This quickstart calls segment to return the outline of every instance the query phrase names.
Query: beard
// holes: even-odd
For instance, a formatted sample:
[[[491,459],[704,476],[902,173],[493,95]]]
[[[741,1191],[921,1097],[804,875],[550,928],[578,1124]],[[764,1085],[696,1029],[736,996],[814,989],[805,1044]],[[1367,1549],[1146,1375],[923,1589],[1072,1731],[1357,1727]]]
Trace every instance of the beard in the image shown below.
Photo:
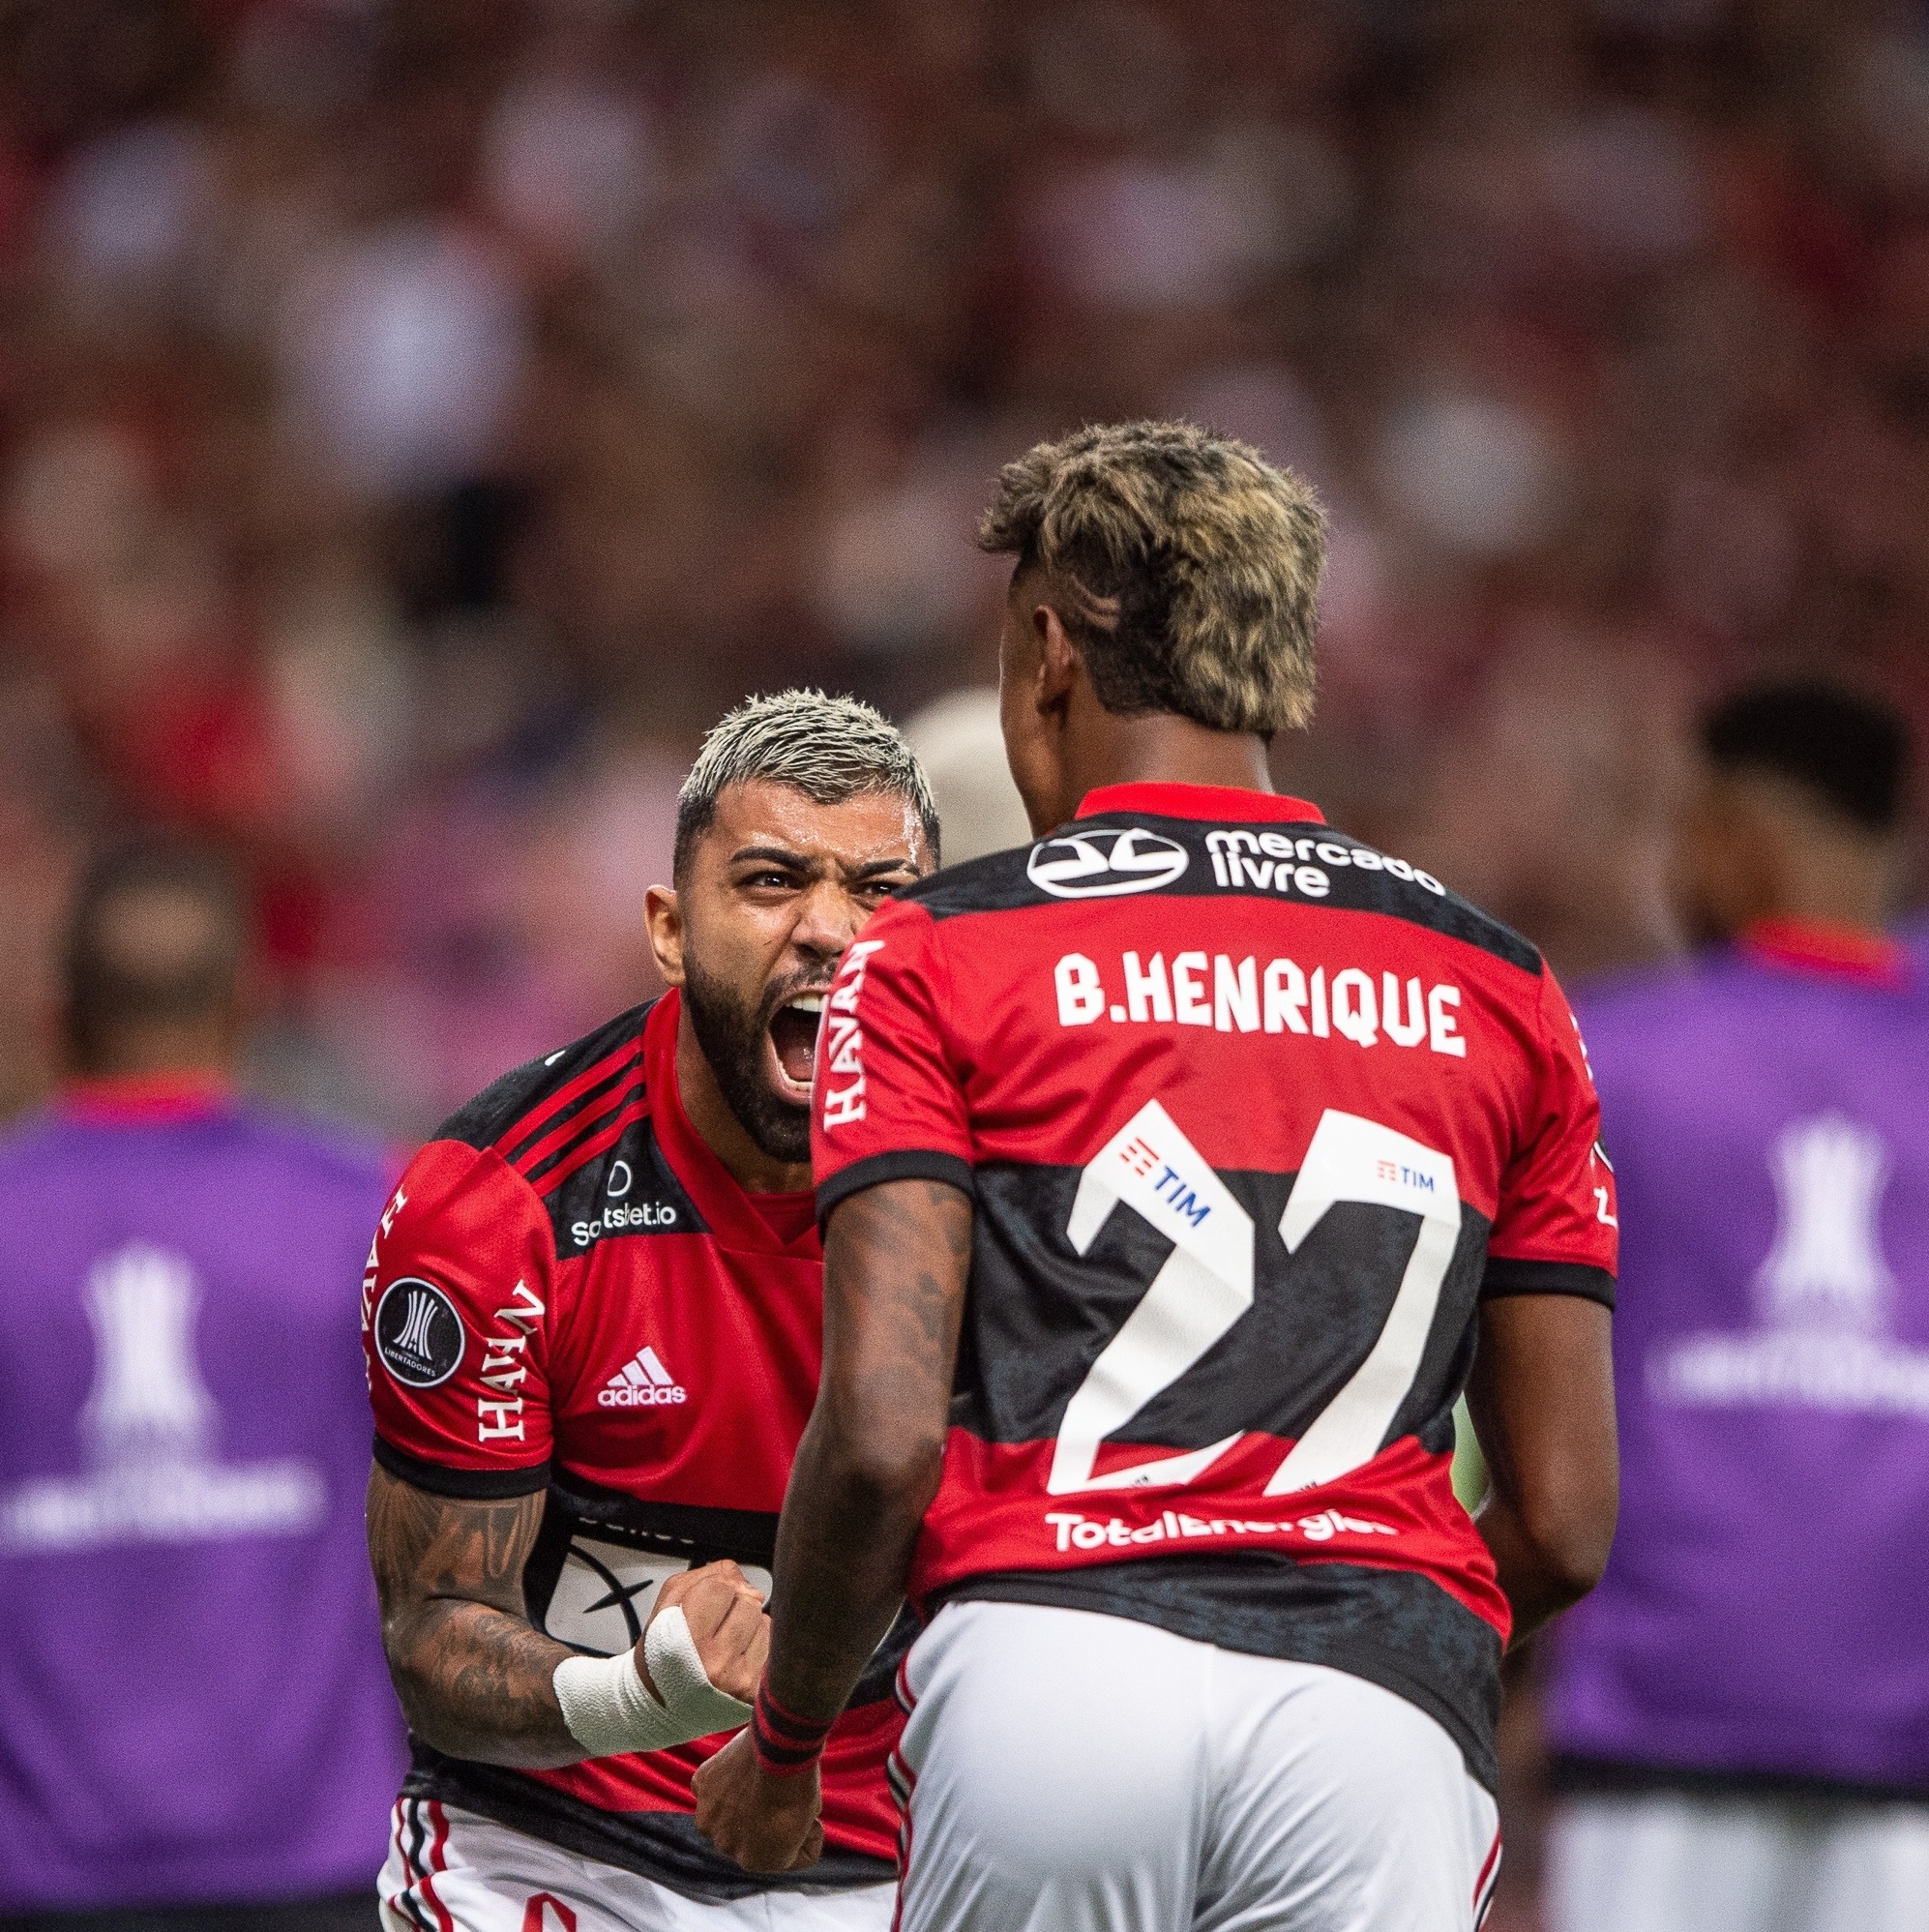
[[[778,1007],[798,992],[795,987],[770,989],[760,1003],[748,1003],[723,983],[708,978],[686,957],[683,996],[696,1035],[728,1108],[766,1157],[792,1165],[809,1161],[811,1149],[811,1114],[809,1106],[792,1103],[771,1088],[764,1065],[771,1021]]]

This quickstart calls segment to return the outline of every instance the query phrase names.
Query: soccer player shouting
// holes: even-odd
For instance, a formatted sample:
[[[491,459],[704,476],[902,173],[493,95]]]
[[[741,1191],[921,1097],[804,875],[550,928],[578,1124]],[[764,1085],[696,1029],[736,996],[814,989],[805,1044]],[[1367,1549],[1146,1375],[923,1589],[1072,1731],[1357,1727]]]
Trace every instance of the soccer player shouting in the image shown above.
[[[410,1166],[377,1231],[364,1285],[364,1331],[377,1429],[367,1518],[388,1658],[415,1740],[380,1888],[390,1932],[605,1932],[679,1927],[883,1928],[891,1915],[895,1822],[883,1768],[902,1721],[889,1690],[902,1645],[884,1645],[830,1739],[823,1780],[824,1860],[809,1874],[753,1879],[701,1843],[691,1825],[691,1775],[722,1733],[743,1725],[767,1643],[761,1601],[785,1481],[818,1383],[822,1266],[809,1187],[809,1094],[818,1015],[839,956],[886,895],[931,869],[938,832],[924,774],[894,729],[867,706],[794,691],[741,706],[712,731],[679,797],[673,889],[649,893],[650,936],[671,993],[503,1079],[446,1124]]]
[[[1005,744],[1039,843],[956,868],[901,895],[844,958],[828,1003],[815,1086],[815,1173],[827,1236],[825,1374],[779,1527],[771,1652],[753,1725],[698,1774],[698,1828],[756,1869],[784,1869],[812,1856],[820,1743],[907,1591],[929,1620],[901,1676],[902,1925],[1073,1932],[1291,1924],[1301,1932],[1451,1932],[1479,1922],[1497,1870],[1494,1730],[1501,1646],[1587,1590],[1605,1562],[1617,1497],[1609,1345],[1615,1202],[1583,1050],[1564,1000],[1535,949],[1409,864],[1328,827],[1313,806],[1270,792],[1265,741],[1309,714],[1321,518],[1305,489],[1244,448],[1180,425],[1086,430],[1007,467],[981,541],[1017,558],[1001,643]],[[1450,1492],[1451,1409],[1468,1374],[1495,1489],[1476,1525]]]

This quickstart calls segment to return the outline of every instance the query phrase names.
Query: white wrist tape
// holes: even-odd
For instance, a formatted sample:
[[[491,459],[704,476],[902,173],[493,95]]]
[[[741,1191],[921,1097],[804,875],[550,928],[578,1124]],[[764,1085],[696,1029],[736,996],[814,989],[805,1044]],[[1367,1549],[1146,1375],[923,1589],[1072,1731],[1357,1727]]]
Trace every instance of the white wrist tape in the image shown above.
[[[747,1724],[751,1707],[716,1688],[708,1678],[681,1608],[672,1607],[660,1613],[649,1625],[644,1638],[644,1660],[663,1700],[651,1696],[636,1667],[633,1650],[608,1658],[569,1657],[557,1665],[552,1679],[567,1729],[593,1758],[662,1749]]]

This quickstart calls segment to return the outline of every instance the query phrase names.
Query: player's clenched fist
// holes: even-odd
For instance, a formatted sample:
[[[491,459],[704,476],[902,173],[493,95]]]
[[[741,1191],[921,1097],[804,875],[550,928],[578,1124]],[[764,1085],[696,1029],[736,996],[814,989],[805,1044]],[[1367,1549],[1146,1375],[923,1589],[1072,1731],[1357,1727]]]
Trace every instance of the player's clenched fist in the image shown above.
[[[661,1588],[650,1620],[652,1625],[669,1610],[680,1610],[709,1685],[746,1705],[753,1703],[768,1650],[770,1626],[761,1596],[734,1561],[721,1560],[672,1576]],[[650,1634],[648,1628],[635,1649],[636,1667],[652,1693],[664,1699],[669,1687],[656,1684],[649,1661]]]
[[[675,1576],[663,1586],[643,1635],[632,1650],[609,1658],[569,1656],[557,1665],[551,1681],[569,1734],[593,1757],[652,1751],[739,1728],[748,1720],[768,1648],[768,1624],[760,1597],[734,1562],[723,1561]]]
[[[820,1822],[821,1785],[816,1763],[791,1776],[773,1776],[759,1762],[752,1733],[748,1729],[697,1769],[694,1782],[697,1828],[718,1849],[752,1872],[784,1872],[814,1864],[822,1854],[824,1838]]]

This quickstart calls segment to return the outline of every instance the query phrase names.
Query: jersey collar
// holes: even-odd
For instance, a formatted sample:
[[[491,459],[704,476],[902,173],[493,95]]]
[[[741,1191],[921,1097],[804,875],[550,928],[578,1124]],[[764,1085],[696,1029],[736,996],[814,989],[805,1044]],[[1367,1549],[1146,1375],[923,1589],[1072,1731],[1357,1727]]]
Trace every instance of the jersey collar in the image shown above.
[[[1739,936],[1740,950],[1760,961],[1781,967],[1891,989],[1907,985],[1910,976],[1908,950],[1893,938],[1844,924],[1795,918],[1766,918],[1751,923]]]
[[[169,1124],[211,1117],[229,1111],[235,1103],[235,1092],[229,1081],[211,1071],[112,1076],[74,1076],[64,1082],[59,1093],[60,1109],[71,1117],[90,1125],[116,1126]]]
[[[1110,813],[1129,813],[1189,819],[1261,822],[1325,823],[1323,814],[1314,804],[1300,799],[1238,788],[1160,782],[1107,785],[1088,791],[1075,815],[1079,819]]]
[[[813,1212],[794,1239],[784,1241],[690,1121],[682,1103],[676,1074],[676,1046],[681,1005],[680,990],[672,989],[655,1003],[644,1024],[643,1054],[650,1111],[661,1150],[714,1235],[727,1248],[815,1260],[822,1255]],[[775,1203],[813,1202],[806,1192],[795,1197],[772,1197]]]

